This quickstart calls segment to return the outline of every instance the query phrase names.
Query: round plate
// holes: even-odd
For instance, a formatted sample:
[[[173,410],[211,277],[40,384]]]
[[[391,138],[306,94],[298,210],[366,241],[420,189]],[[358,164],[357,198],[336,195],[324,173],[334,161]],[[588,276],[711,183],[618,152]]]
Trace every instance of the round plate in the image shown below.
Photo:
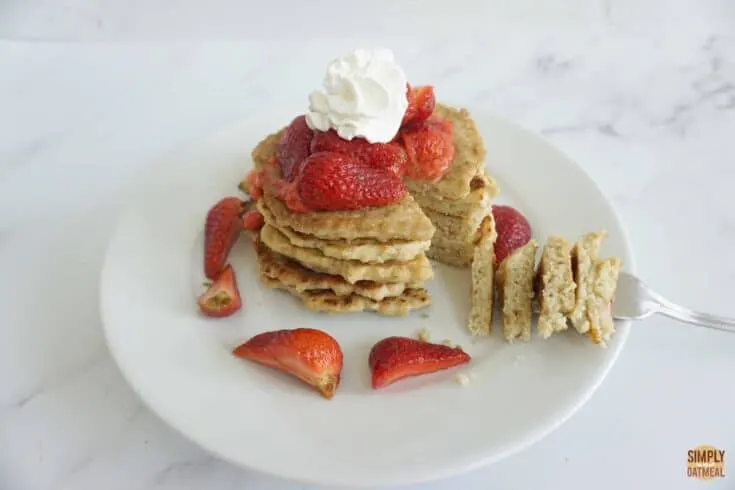
[[[202,293],[202,231],[205,214],[213,203],[226,195],[238,195],[237,184],[251,168],[250,151],[261,138],[292,120],[288,113],[245,121],[169,156],[143,179],[129,208],[124,212],[108,251],[102,275],[101,300],[108,346],[126,378],[144,401],[169,424],[213,454],[249,468],[303,482],[339,486],[368,486],[406,484],[450,476],[500,459],[542,438],[574,413],[598,387],[618,355],[628,335],[629,325],[617,322],[617,334],[604,350],[572,330],[544,341],[534,335],[531,342],[504,343],[497,321],[491,338],[471,339],[464,328],[469,311],[470,271],[436,265],[436,278],[427,284],[434,303],[429,308],[398,319],[369,313],[330,315],[311,313],[285,292],[267,289],[259,283],[257,262],[249,239],[244,235],[231,253],[245,307],[227,319],[207,319],[198,314],[195,295]],[[606,229],[609,234],[602,253],[620,257],[631,271],[633,264],[627,236],[611,205],[577,165],[540,138],[500,118],[477,111],[473,114],[488,148],[488,171],[498,179],[502,200],[523,210],[533,227],[534,237],[542,244],[550,233],[572,240],[589,231]],[[332,401],[288,375],[235,358],[230,349],[263,330],[309,327],[325,330],[337,338],[343,348],[345,361],[341,386]],[[371,391],[367,358],[372,344],[389,335],[415,336],[425,327],[437,343],[447,339],[462,346],[473,358],[469,366],[402,381],[382,390]],[[456,382],[457,373],[466,373],[472,381],[464,386]]]

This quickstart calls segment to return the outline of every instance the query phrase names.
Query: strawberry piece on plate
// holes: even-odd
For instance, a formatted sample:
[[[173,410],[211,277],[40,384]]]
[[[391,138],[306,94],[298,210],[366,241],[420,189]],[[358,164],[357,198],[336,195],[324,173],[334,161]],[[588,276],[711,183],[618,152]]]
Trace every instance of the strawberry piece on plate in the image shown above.
[[[207,278],[214,280],[222,270],[225,265],[229,253],[237,239],[241,230],[240,217],[244,210],[245,202],[237,197],[226,197],[219,201],[208,211],[205,222],[204,249],[204,271]]]
[[[433,86],[421,86],[413,88],[407,84],[407,92],[408,106],[402,121],[402,127],[422,122],[428,119],[433,114],[436,104]]]
[[[311,145],[311,153],[327,151],[351,156],[359,162],[373,166],[389,168],[395,173],[400,175],[407,159],[405,150],[398,142],[380,143],[370,143],[363,138],[354,138],[350,140],[342,139],[334,129],[323,132],[315,132]]]
[[[287,182],[291,182],[295,176],[295,168],[301,162],[310,154],[311,141],[314,133],[308,126],[304,115],[295,118],[284,131],[281,137],[276,153],[276,159],[280,166],[283,177]]]
[[[238,288],[234,271],[229,263],[220,274],[216,278],[213,283],[199,298],[198,303],[200,310],[204,315],[217,318],[230,316],[241,308],[242,304],[241,297]]]
[[[373,389],[383,388],[404,378],[432,373],[468,363],[472,358],[460,348],[426,342],[410,338],[393,336],[382,340],[375,344],[369,353],[369,366],[372,376],[372,385]]]
[[[451,164],[454,157],[453,129],[450,121],[433,118],[426,121],[402,129],[399,134],[407,153],[408,159],[404,173],[405,176],[419,180],[435,181],[442,177]]]
[[[343,353],[336,339],[321,330],[305,328],[298,328],[266,332],[256,335],[232,351],[235,356],[285,372],[316,388],[324,398],[331,399],[339,386],[343,362]]]
[[[512,207],[504,205],[492,205],[492,211],[497,234],[497,238],[494,246],[495,250],[495,266],[497,267],[503,260],[517,249],[522,247],[528,243],[531,237],[531,230],[529,222],[519,211]]]
[[[319,152],[309,156],[304,162],[298,182],[300,199],[305,207],[312,210],[352,210],[372,206],[382,206],[398,202],[406,195],[407,190],[400,177],[388,169],[371,166],[355,160],[352,156],[331,152]]]

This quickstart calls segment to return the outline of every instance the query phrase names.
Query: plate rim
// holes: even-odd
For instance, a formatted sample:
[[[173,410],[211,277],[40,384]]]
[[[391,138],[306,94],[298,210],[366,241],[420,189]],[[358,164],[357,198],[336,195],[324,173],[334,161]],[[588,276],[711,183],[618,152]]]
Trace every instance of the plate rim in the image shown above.
[[[122,222],[135,211],[134,195],[163,167],[170,164],[172,158],[188,148],[198,147],[251,120],[258,120],[257,116],[247,116],[219,125],[199,136],[188,140],[152,158],[151,164],[134,175],[125,186],[124,203],[116,218],[115,228],[106,245],[99,277],[98,296],[104,339],[113,360],[128,385],[150,412],[183,437],[212,455],[237,467],[283,479],[304,484],[336,486],[352,488],[371,488],[376,486],[418,484],[454,477],[502,461],[534,445],[555,431],[574,416],[592,397],[607,378],[611,370],[617,363],[621,353],[627,343],[633,321],[618,321],[622,329],[616,336],[619,347],[609,356],[594,382],[589,384],[580,396],[559,416],[540,429],[507,445],[505,449],[487,457],[480,458],[462,467],[444,467],[428,471],[419,477],[387,480],[375,477],[368,482],[348,482],[326,478],[317,480],[296,475],[279,473],[253,466],[231,457],[186,433],[183,428],[161,413],[141,393],[126,370],[114,343],[110,342],[108,309],[105,291],[109,288],[109,265],[112,246],[122,232]],[[635,275],[637,268],[634,251],[628,230],[613,202],[603,191],[582,165],[551,142],[550,138],[534,131],[524,125],[505,116],[482,108],[478,108],[472,111],[482,114],[482,118],[493,119],[538,141],[549,151],[564,159],[575,168],[606,205],[621,233],[619,238],[627,256],[624,268]]]

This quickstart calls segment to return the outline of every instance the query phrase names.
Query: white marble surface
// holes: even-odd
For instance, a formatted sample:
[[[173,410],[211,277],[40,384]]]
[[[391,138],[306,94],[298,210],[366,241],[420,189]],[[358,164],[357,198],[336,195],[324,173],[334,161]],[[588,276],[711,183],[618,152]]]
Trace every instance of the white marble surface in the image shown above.
[[[0,46],[0,374],[0,487],[4,490],[112,490],[247,489],[294,490],[308,487],[245,471],[214,459],[166,426],[143,406],[112,363],[104,344],[98,312],[97,287],[102,255],[122,200],[121,185],[164,151],[240,117],[283,103],[303,110],[306,92],[319,82],[326,59],[367,40],[338,41],[169,43],[121,45],[2,42]],[[717,25],[660,24],[535,33],[526,31],[465,40],[402,41],[383,39],[382,44],[392,46],[413,81],[433,83],[443,98],[472,107],[492,108],[545,135],[580,162],[616,204],[631,233],[641,275],[665,295],[697,308],[733,315],[735,216],[732,193],[735,178],[735,41]],[[496,465],[454,479],[416,487],[424,489],[547,489],[700,488],[685,477],[687,448],[709,443],[735,454],[735,336],[682,325],[658,318],[637,325],[616,367],[590,402],[565,425],[535,446]],[[733,488],[733,476],[706,484],[708,489]],[[731,457],[726,473],[735,473]]]

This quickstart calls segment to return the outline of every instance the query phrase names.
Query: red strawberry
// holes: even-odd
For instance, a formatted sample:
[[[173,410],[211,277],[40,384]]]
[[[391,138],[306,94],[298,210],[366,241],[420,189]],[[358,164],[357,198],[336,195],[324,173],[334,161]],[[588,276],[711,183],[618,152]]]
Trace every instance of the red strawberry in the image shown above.
[[[372,375],[372,389],[378,389],[389,385],[403,378],[431,373],[468,363],[472,358],[459,347],[451,347],[441,344],[435,344],[405,337],[388,337],[375,344],[369,353],[369,365]]]
[[[255,210],[248,210],[242,217],[242,225],[243,229],[251,231],[256,231],[260,229],[264,224],[264,219],[262,215],[259,211]]]
[[[517,249],[527,244],[531,237],[531,229],[528,221],[520,212],[510,206],[500,205],[492,205],[492,211],[497,234],[497,238],[495,244],[495,263],[496,267],[509,255]]]
[[[326,151],[334,152],[352,156],[356,161],[378,167],[386,167],[400,175],[407,159],[405,150],[398,142],[382,143],[370,143],[363,138],[354,138],[348,141],[340,137],[335,130],[331,130],[324,132],[315,132],[311,145],[311,153]]]
[[[309,155],[311,142],[314,133],[308,126],[304,115],[294,119],[284,131],[278,146],[276,154],[276,158],[279,163],[284,179],[290,183],[294,177],[294,167]]]
[[[212,207],[206,216],[204,242],[204,271],[207,278],[214,280],[223,269],[230,251],[237,239],[241,228],[240,221],[240,216],[244,209],[244,203],[241,199],[233,197],[225,197]]]
[[[352,210],[372,206],[382,206],[398,202],[406,195],[407,190],[400,177],[389,170],[364,164],[349,156],[331,152],[320,152],[310,155],[305,161],[298,182],[299,197],[306,208],[313,210]]]
[[[343,362],[343,353],[336,339],[324,332],[317,329],[299,328],[291,330],[281,330],[262,333],[253,337],[232,351],[235,356],[283,371],[300,379],[306,383],[317,388],[324,398],[331,399],[334,395],[339,385]]]
[[[434,92],[432,86],[422,86],[413,88],[407,84],[407,92],[408,106],[402,121],[402,126],[406,126],[412,124],[419,123],[429,118],[434,112],[436,102]]]
[[[453,129],[450,121],[433,118],[426,121],[402,129],[399,134],[405,146],[408,158],[404,173],[405,176],[419,180],[438,180],[445,172],[450,165],[454,157]]]
[[[255,200],[259,200],[263,193],[262,186],[262,172],[255,170],[251,170],[251,171],[246,178],[244,185],[244,190]]]
[[[240,309],[242,305],[241,299],[237,284],[235,275],[231,265],[228,264],[222,272],[217,277],[212,285],[199,297],[198,304],[201,312],[205,315],[211,317],[224,317],[229,316]]]

